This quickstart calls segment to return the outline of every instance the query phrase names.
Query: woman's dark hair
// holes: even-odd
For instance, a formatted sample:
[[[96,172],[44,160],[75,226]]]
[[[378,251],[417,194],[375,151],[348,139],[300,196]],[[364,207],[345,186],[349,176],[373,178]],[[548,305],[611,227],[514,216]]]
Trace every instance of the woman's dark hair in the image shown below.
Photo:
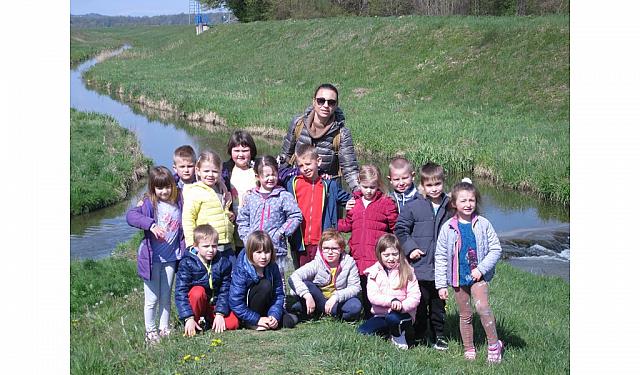
[[[339,102],[339,96],[338,89],[333,85],[329,83],[323,83],[317,87],[314,93],[314,100],[317,94],[320,89],[328,89],[334,91],[336,94],[336,101]]]
[[[230,156],[232,152],[232,148],[239,146],[242,146],[250,148],[250,155],[251,161],[255,159],[257,153],[257,149],[254,141],[252,137],[248,132],[241,130],[236,130],[229,139],[227,146],[227,151]]]

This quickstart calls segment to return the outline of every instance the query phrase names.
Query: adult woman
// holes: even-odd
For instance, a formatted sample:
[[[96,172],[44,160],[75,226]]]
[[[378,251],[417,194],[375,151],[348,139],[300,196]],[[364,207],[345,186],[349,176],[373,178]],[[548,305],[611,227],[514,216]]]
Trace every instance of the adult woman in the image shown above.
[[[319,167],[320,174],[328,175],[332,178],[344,177],[349,186],[353,191],[357,186],[358,164],[352,140],[351,132],[345,125],[345,118],[343,112],[338,106],[338,91],[336,87],[325,82],[317,88],[312,99],[312,105],[306,108],[302,115],[295,116],[291,122],[283,143],[280,161],[286,162],[295,166],[295,162],[293,156],[297,145],[304,144],[310,144],[316,147],[322,161]]]

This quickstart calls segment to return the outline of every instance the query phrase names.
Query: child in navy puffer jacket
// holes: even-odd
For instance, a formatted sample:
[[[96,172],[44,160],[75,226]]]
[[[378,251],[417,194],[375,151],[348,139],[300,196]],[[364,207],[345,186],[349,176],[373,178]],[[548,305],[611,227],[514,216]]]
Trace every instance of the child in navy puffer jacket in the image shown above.
[[[194,247],[186,254],[180,263],[176,278],[175,302],[180,320],[184,322],[185,329],[184,334],[191,337],[196,334],[197,330],[203,331],[206,327],[210,327],[217,333],[227,330],[233,330],[239,327],[238,319],[230,310],[228,302],[228,294],[231,282],[232,261],[218,253],[218,234],[210,224],[201,224],[194,229]]]
[[[238,256],[236,264],[233,270],[231,286],[229,296],[229,305],[240,320],[244,327],[260,331],[277,329],[282,326],[284,313],[284,292],[281,275],[275,261],[275,250],[269,235],[265,231],[257,230],[250,234],[246,240],[246,249],[242,250]]]

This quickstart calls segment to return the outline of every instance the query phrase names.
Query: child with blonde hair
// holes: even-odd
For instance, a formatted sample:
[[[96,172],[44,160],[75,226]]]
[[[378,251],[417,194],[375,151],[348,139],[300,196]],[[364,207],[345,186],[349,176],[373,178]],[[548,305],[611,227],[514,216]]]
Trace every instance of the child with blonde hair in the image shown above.
[[[435,254],[435,286],[438,290],[440,299],[448,299],[448,285],[452,286],[460,314],[460,331],[464,348],[464,357],[469,360],[475,360],[476,351],[473,341],[472,309],[470,301],[471,296],[488,340],[488,351],[487,362],[498,363],[502,361],[503,342],[498,339],[495,317],[489,305],[488,292],[488,283],[493,277],[496,265],[500,258],[502,249],[494,228],[488,220],[478,214],[477,205],[480,200],[480,195],[474,185],[468,182],[461,182],[455,185],[451,193],[451,205],[456,214],[443,225],[438,238]]]
[[[233,250],[233,234],[234,226],[232,222],[234,216],[230,209],[232,203],[231,196],[220,176],[221,174],[222,163],[219,155],[212,151],[202,151],[197,161],[195,171],[199,181],[192,184],[185,184],[183,193],[184,199],[184,206],[182,214],[182,222],[187,246],[193,245],[193,231],[196,226],[203,224],[210,224],[218,234],[218,251],[222,256],[230,258],[231,262],[235,264],[235,254]]]
[[[210,328],[216,333],[239,328],[238,318],[230,310],[228,302],[228,294],[230,286],[232,266],[230,260],[218,254],[218,233],[208,224],[201,224],[194,229],[194,247],[188,252],[180,262],[176,278],[175,301],[179,319],[184,323],[184,335],[191,337],[200,331]]]
[[[361,333],[370,335],[375,334],[390,334],[392,342],[400,349],[408,349],[412,334],[416,311],[420,298],[420,289],[412,267],[407,262],[397,237],[392,234],[385,234],[378,240],[375,250],[377,262],[365,270],[365,274],[368,279],[367,284],[367,293],[371,306],[372,317],[362,324],[357,330]]]
[[[398,215],[398,211],[396,205],[386,193],[386,189],[383,184],[381,173],[375,165],[363,165],[358,173],[359,189],[353,193],[355,204],[347,213],[345,218],[338,220],[338,231],[343,232],[351,232],[352,234],[349,240],[350,255],[354,258],[359,271],[362,293],[362,301],[365,318],[370,316],[370,306],[366,289],[367,278],[364,271],[376,262],[375,250],[378,239],[386,233],[393,233]]]

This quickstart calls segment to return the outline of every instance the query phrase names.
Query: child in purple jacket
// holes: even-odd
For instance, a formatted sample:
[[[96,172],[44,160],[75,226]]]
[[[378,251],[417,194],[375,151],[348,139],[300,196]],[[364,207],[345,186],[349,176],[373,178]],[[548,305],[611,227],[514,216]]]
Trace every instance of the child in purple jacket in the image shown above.
[[[175,275],[177,263],[183,256],[185,249],[184,237],[181,222],[182,203],[180,191],[177,187],[172,174],[166,167],[157,166],[150,169],[148,191],[141,205],[131,208],[126,215],[127,224],[144,230],[144,238],[140,244],[138,251],[138,273],[144,282],[144,292],[145,341],[151,345],[159,342],[160,338],[170,335],[169,323],[171,306],[171,290]],[[156,316],[159,310],[159,325],[156,327]]]

